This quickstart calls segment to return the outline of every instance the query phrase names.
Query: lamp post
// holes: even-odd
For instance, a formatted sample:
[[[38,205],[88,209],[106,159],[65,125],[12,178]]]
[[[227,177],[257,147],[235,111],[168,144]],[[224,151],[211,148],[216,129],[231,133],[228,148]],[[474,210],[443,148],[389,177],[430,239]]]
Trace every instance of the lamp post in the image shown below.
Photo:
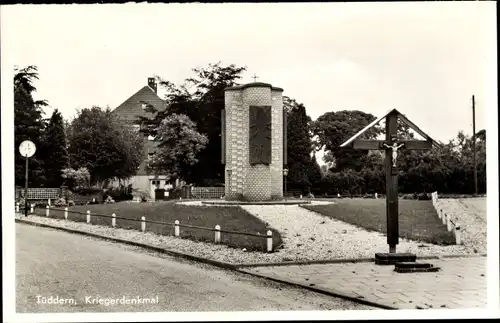
[[[25,159],[26,164],[25,169],[25,194],[24,198],[25,206],[25,217],[27,217],[28,211],[28,159],[33,156],[36,151],[36,147],[34,143],[33,142],[29,140],[25,140],[20,144],[19,149],[20,153]]]
[[[285,196],[285,202],[287,199],[287,181],[288,169],[286,168],[283,169],[284,180]]]

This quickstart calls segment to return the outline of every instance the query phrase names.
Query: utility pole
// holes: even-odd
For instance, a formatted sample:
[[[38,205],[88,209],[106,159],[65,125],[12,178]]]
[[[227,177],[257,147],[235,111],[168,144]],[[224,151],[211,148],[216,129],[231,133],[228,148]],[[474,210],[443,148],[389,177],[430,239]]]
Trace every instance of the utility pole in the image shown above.
[[[474,192],[477,196],[478,192],[477,177],[476,154],[476,140],[475,119],[475,97],[476,96],[472,95],[472,116],[473,120],[472,124],[473,128],[472,142],[473,158],[473,166],[474,186]]]

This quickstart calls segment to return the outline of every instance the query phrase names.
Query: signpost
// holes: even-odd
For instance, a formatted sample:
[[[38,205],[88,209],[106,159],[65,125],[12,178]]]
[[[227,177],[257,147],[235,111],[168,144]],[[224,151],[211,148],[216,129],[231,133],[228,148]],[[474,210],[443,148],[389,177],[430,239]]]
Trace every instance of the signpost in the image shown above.
[[[389,246],[389,253],[396,253],[396,246],[399,241],[398,202],[398,172],[397,163],[398,151],[401,149],[414,150],[416,149],[421,150],[430,149],[434,146],[440,147],[441,146],[437,143],[403,115],[395,109],[374,121],[341,145],[341,147],[351,147],[355,149],[372,150],[385,150],[386,192],[387,235],[387,242]],[[425,141],[411,140],[398,141],[397,134],[397,123],[398,119],[409,126],[413,130],[426,139]],[[385,134],[386,136],[385,140],[368,140],[358,139],[361,135],[384,119],[386,120]]]
[[[28,159],[34,155],[36,151],[36,147],[34,143],[33,142],[29,140],[25,140],[20,144],[19,149],[21,155],[26,158],[25,175],[25,217],[27,217],[28,211]]]

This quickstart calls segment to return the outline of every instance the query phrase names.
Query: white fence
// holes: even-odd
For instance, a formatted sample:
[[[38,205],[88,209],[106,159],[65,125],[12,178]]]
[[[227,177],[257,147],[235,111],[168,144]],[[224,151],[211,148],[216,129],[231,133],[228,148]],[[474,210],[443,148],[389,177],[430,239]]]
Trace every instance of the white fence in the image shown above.
[[[192,187],[191,190],[191,194],[193,198],[220,198],[224,196],[225,192],[225,188],[223,187]]]
[[[28,188],[28,199],[31,200],[39,200],[58,199],[61,195],[61,188]],[[16,188],[16,197],[18,198],[24,196],[25,190],[24,188]]]
[[[431,196],[432,196],[432,202],[438,216],[442,221],[442,223],[446,225],[448,231],[453,233],[455,237],[457,246],[462,243],[461,238],[461,228],[458,222],[458,218],[452,219],[452,216],[443,211],[442,207],[440,206],[438,194],[437,192],[433,192]]]

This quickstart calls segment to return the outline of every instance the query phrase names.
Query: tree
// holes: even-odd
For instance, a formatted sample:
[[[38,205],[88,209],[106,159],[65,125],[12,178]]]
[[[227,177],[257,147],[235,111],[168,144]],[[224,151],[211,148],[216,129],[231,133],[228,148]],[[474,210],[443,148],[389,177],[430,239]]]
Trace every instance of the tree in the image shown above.
[[[44,134],[43,146],[41,148],[41,155],[44,160],[46,175],[46,186],[53,187],[58,187],[63,184],[63,180],[61,170],[69,166],[68,159],[68,154],[66,146],[66,137],[63,120],[61,113],[56,109],[53,113]]]
[[[355,150],[351,148],[340,148],[340,145],[362,129],[376,119],[374,115],[356,110],[344,110],[335,112],[328,112],[319,117],[313,124],[312,131],[321,147],[330,152],[329,156],[333,159],[334,165],[334,171],[339,171],[343,169],[350,168],[356,170],[362,169],[364,165],[363,158],[367,156],[368,151],[359,150]],[[374,127],[363,134],[365,139],[375,139],[383,130],[379,127]]]
[[[94,107],[90,109],[84,109],[78,112],[78,116],[72,121],[68,135],[68,152],[70,156],[71,165],[73,169],[87,168],[91,176],[90,181],[92,185],[102,186],[105,181],[112,179],[127,179],[135,174],[144,157],[144,138],[141,134],[126,126],[113,114],[109,108],[104,110],[98,107]]]
[[[319,188],[321,181],[323,177],[323,173],[320,166],[317,161],[315,154],[313,152],[313,154],[310,159],[310,165],[308,169],[308,177],[309,181],[311,184],[311,188],[313,192],[317,193],[317,189]]]
[[[155,136],[163,119],[172,114],[184,114],[196,124],[197,131],[207,137],[208,142],[204,149],[200,150],[196,156],[199,162],[193,165],[181,164],[178,170],[179,176],[188,182],[202,186],[220,185],[224,180],[224,167],[221,163],[221,112],[224,108],[224,88],[237,85],[236,81],[241,78],[241,74],[245,71],[247,67],[238,67],[233,64],[224,66],[220,63],[210,64],[205,68],[193,68],[194,76],[185,80],[182,85],[176,86],[170,82],[158,77],[159,85],[166,89],[167,110],[163,111],[158,111],[151,105],[146,102],[148,111],[155,115],[152,119],[140,117],[138,121],[144,124],[143,132],[147,135]]]
[[[295,190],[304,190],[308,191],[312,186],[311,177],[312,173],[311,169],[314,165],[311,159],[311,155],[313,148],[309,130],[311,119],[307,116],[305,106],[292,99],[285,98],[287,115],[287,165],[289,170],[287,182],[290,189]]]
[[[155,153],[152,161],[149,167],[156,173],[168,174],[166,175],[174,180],[180,176],[181,169],[194,166],[199,161],[197,157],[198,153],[207,145],[208,141],[207,137],[197,132],[195,123],[185,115],[172,114],[166,117],[161,123],[157,130],[157,139],[159,142],[158,148]]]
[[[30,186],[43,186],[45,182],[45,174],[43,161],[40,157],[40,149],[42,145],[43,132],[46,125],[44,121],[42,107],[49,105],[45,100],[34,100],[32,95],[36,90],[34,85],[34,81],[39,79],[38,74],[38,70],[36,66],[30,66],[20,69],[16,69],[16,73],[14,77],[14,106],[15,150],[14,154],[15,158],[15,185],[24,186],[25,182],[25,158],[20,155],[18,148],[21,143],[25,140],[30,140],[36,145],[38,152],[33,156],[29,158],[29,171],[28,178]]]

